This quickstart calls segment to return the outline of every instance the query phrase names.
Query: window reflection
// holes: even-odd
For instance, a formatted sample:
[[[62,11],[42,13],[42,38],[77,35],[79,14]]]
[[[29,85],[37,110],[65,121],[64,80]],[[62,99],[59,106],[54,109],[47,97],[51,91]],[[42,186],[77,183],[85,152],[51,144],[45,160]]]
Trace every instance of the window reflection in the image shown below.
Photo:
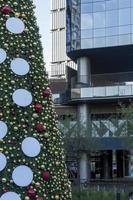
[[[133,35],[133,0],[66,0],[72,4],[70,4],[71,10],[67,9],[67,13],[69,10],[69,20],[67,20],[67,27],[72,31],[67,31],[67,41],[70,40],[66,43],[74,49],[81,48],[93,48],[109,46],[122,45],[129,44],[133,38],[132,33]]]
[[[110,1],[106,1],[106,10],[109,10],[118,9],[118,1],[116,0],[108,0]],[[122,1],[123,1],[124,0],[122,0]]]
[[[116,10],[112,11],[110,11],[106,12],[106,27],[108,27],[117,26],[118,24],[118,11]]]
[[[129,34],[131,31],[131,26],[129,25],[127,26],[120,26],[119,29],[119,34]]]
[[[94,28],[100,28],[105,27],[105,13],[103,12],[96,12],[98,13],[94,13],[93,17],[94,15]]]
[[[93,40],[91,39],[82,39],[81,42],[81,48],[83,49],[88,48],[92,48],[93,42]]]
[[[119,8],[123,8],[130,7],[130,0],[119,0]]]
[[[104,11],[105,9],[105,2],[94,2],[93,5],[93,12]]]
[[[119,12],[119,25],[125,25],[130,24],[130,9],[120,9]]]
[[[81,4],[81,13],[88,13],[92,12],[92,4],[88,3],[90,4]]]
[[[101,38],[94,38],[94,46],[97,47],[101,47],[105,46],[105,37]]]
[[[105,36],[105,29],[95,29],[94,32],[94,37],[101,37]]]
[[[118,27],[113,27],[109,28],[106,28],[106,36],[109,36],[118,35]]]
[[[91,30],[81,30],[81,38],[92,38],[93,36],[93,31]]]
[[[118,36],[110,36],[112,37],[107,37],[106,40],[106,46],[114,46],[118,45]]]
[[[92,29],[92,23],[93,25],[92,18],[92,14],[82,14],[81,17],[81,29]]]
[[[131,39],[130,35],[120,35],[119,38],[119,45],[131,44],[129,43],[131,43]]]

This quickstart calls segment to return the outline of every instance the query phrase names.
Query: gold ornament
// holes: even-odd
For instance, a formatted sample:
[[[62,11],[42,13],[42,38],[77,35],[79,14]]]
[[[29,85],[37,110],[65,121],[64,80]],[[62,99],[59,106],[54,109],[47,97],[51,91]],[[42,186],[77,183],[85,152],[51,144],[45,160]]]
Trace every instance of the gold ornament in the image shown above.
[[[16,14],[15,12],[15,16],[18,17],[20,16],[20,13],[17,12]]]
[[[56,195],[55,198],[55,200],[60,200],[60,199],[59,195]]]
[[[25,200],[29,200],[31,199],[27,196],[23,199]]]

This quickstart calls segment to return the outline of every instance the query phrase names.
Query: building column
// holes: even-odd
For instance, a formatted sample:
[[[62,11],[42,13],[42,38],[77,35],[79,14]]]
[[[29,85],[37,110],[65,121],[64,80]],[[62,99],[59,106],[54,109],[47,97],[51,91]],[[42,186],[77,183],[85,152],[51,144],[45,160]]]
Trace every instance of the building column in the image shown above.
[[[77,62],[78,67],[77,76],[77,80],[79,87],[79,88],[83,86],[84,85],[90,86],[91,84],[91,68],[90,59],[86,57],[81,57],[83,58],[79,58]],[[79,104],[78,107],[78,120],[80,127],[80,135],[83,135],[84,138],[84,133],[87,134],[87,133],[89,134],[90,116],[91,116],[90,112],[90,108],[88,104],[84,103],[85,104]],[[89,165],[88,156],[86,152],[82,152],[81,154],[80,161],[80,183],[83,183],[87,181],[90,177],[90,169]]]
[[[82,153],[80,159],[80,171],[79,169],[80,173],[80,184],[85,183],[88,179],[88,161],[87,154],[86,153]]]
[[[79,58],[77,62],[78,69],[77,71],[78,75],[77,80],[78,78],[78,84],[87,84],[89,87],[91,84],[91,64],[90,59],[86,57],[81,57],[83,58]]]

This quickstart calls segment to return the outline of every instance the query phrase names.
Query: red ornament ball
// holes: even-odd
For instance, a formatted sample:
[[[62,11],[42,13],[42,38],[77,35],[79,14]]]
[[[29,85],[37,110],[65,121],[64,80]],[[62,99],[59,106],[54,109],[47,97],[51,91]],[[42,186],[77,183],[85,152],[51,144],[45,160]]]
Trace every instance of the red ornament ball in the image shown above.
[[[6,5],[2,7],[1,12],[4,14],[9,14],[12,10],[10,6],[8,5]]]
[[[43,92],[43,97],[49,97],[51,93],[51,90],[49,89],[45,89]]]
[[[48,181],[50,177],[50,173],[48,171],[44,171],[42,175],[43,179],[46,181]]]
[[[34,106],[35,111],[38,113],[42,111],[42,105],[40,103],[36,103]]]
[[[29,188],[27,192],[27,195],[30,197],[35,197],[36,195],[36,193],[34,189],[30,188]]]
[[[43,197],[37,197],[36,200],[43,200]]]
[[[43,132],[45,129],[44,125],[39,123],[37,123],[35,127],[35,129],[39,132]]]

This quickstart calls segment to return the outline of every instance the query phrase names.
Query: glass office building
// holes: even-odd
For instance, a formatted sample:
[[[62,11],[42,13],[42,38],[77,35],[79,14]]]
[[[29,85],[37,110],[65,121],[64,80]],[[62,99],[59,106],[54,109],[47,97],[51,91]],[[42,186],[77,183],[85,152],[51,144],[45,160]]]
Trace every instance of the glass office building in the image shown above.
[[[86,49],[117,46],[132,44],[133,42],[133,0],[67,0],[67,50],[68,52],[73,50]]]
[[[113,115],[118,118],[118,124],[122,122],[125,118],[121,119],[121,113],[118,112],[119,103],[129,105],[132,100],[133,102],[133,89],[129,89],[131,93],[127,95],[126,92],[130,92],[127,87],[133,87],[133,0],[67,0],[66,37],[66,47],[68,56],[77,63],[77,71],[76,78],[72,77],[72,81],[75,78],[76,82],[74,87],[71,87],[71,97],[68,103],[72,103],[77,106],[77,114],[78,122],[85,125],[87,130],[88,123],[95,125],[91,128],[92,137],[100,146],[103,142],[105,146],[101,147],[96,151],[90,152],[89,159],[87,154],[84,150],[80,161],[80,181],[90,179],[113,179],[118,178],[133,177],[133,149],[128,148],[128,144],[121,146],[122,130],[120,130],[120,134],[115,136],[111,134],[111,130],[119,130],[111,125],[113,121],[110,121],[110,127],[106,134],[102,135],[102,131],[105,130],[107,115],[109,116]],[[95,121],[93,121],[93,115],[97,114],[97,119],[103,120],[103,124]],[[124,140],[129,138],[129,129],[126,136],[124,129]],[[97,135],[92,135],[96,127],[97,131]],[[87,165],[90,161],[90,166]],[[130,86],[126,84],[129,82]],[[108,146],[106,150],[106,144]]]

